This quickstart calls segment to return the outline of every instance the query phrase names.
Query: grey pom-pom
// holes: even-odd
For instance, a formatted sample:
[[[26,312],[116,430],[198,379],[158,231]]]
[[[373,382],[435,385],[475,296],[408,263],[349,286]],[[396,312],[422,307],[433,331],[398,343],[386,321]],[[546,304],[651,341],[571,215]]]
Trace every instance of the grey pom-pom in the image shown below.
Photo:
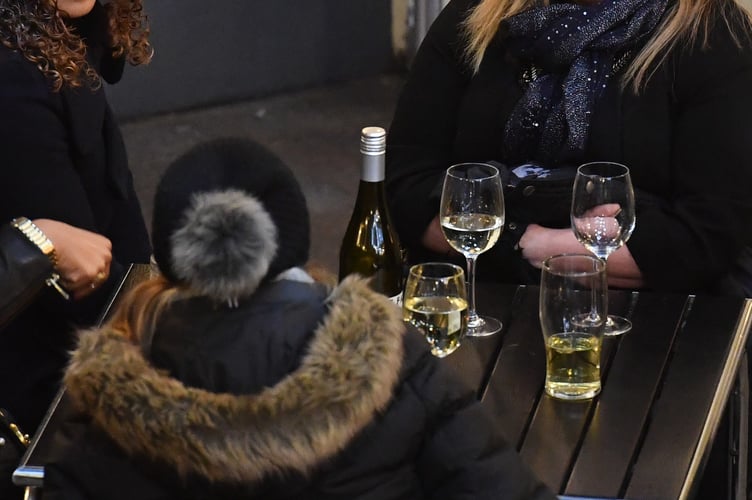
[[[190,208],[186,210],[182,226],[171,235],[172,259],[176,276],[188,284],[193,291],[220,301],[231,301],[252,294],[266,275],[277,250],[277,229],[270,215],[256,198],[242,191],[231,189],[230,190],[199,193],[194,195]]]

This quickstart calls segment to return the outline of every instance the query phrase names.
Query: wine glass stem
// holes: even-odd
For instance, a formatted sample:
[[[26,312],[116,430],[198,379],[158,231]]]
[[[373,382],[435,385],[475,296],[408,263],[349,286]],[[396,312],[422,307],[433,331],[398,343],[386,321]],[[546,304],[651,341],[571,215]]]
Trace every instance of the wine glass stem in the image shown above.
[[[475,302],[475,271],[477,255],[466,256],[467,266],[467,285],[468,307],[468,325],[472,327],[480,323],[480,319],[476,311]]]
[[[611,252],[600,252],[595,254],[599,259],[603,261],[604,265],[604,273],[606,276],[606,281],[608,278],[608,258]],[[610,314],[606,318],[606,328],[611,328],[614,324]],[[608,283],[606,283],[606,288],[605,292],[608,293]]]

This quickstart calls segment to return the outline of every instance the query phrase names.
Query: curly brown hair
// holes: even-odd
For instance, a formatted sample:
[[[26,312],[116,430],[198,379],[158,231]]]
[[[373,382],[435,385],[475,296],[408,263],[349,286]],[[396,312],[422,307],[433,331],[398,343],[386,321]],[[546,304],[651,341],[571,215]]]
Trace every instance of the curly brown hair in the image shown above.
[[[50,80],[52,88],[56,91],[66,85],[73,87],[88,86],[95,89],[101,85],[100,76],[86,61],[86,46],[81,38],[64,23],[65,14],[57,9],[57,0],[0,0],[0,42],[7,47],[18,51],[27,59],[36,65],[43,74]],[[149,31],[141,0],[112,0],[105,6],[109,22],[110,45],[113,57],[123,57],[132,65],[146,64],[150,61],[153,51],[148,39]]]

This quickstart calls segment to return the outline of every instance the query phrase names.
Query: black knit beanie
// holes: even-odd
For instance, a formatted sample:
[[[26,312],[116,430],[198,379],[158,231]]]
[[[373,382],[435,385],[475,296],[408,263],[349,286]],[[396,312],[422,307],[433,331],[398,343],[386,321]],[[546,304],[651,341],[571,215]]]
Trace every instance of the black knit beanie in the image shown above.
[[[275,155],[259,144],[247,139],[225,138],[204,143],[188,151],[169,166],[158,183],[153,206],[152,240],[155,259],[163,275],[170,281],[186,285],[199,293],[220,300],[233,299],[251,294],[261,281],[272,278],[284,270],[305,264],[308,259],[310,237],[309,217],[304,196],[291,170]]]

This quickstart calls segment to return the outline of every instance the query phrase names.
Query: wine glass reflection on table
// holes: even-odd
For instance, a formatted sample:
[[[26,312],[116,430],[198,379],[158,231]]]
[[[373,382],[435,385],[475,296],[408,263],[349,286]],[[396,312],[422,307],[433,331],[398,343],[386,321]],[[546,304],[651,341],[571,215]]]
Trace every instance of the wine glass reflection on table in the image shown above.
[[[633,231],[636,222],[634,192],[628,167],[614,162],[591,162],[580,166],[575,177],[571,213],[571,223],[575,236],[587,249],[606,263],[609,255],[626,243]],[[627,318],[609,314],[603,335],[619,335],[631,329],[631,323]]]
[[[450,167],[446,172],[442,192],[440,208],[440,219],[442,232],[452,248],[463,254],[467,262],[467,281],[469,306],[467,336],[485,336],[493,334],[501,330],[501,322],[494,318],[478,315],[475,306],[475,270],[477,257],[495,245],[501,234],[505,216],[502,186],[498,170],[494,166],[483,163],[461,163]]]

